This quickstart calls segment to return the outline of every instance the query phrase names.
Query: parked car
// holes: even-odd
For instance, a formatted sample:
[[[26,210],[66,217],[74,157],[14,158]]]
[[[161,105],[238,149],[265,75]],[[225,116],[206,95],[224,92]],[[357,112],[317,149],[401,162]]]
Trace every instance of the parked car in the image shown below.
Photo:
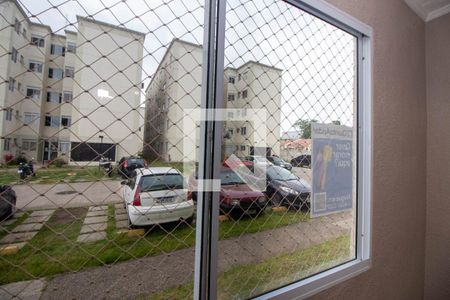
[[[16,194],[12,187],[8,185],[0,185],[0,221],[2,221],[10,218],[14,216],[16,209]]]
[[[286,206],[289,208],[299,209],[303,208],[308,210],[310,206],[310,201],[311,187],[309,183],[304,180],[299,178],[289,171],[278,166],[268,166],[265,170],[265,174],[261,173],[264,171],[259,168],[255,168],[255,176],[261,178],[265,175],[267,184],[266,192],[265,192],[269,200],[275,206]]]
[[[299,156],[292,159],[291,162],[290,162],[292,166],[297,167],[306,167],[310,168],[311,166],[311,155],[309,154],[303,154]]]
[[[239,214],[258,215],[265,209],[267,202],[265,195],[259,191],[252,190],[250,186],[245,183],[231,168],[223,167],[220,173],[221,186],[220,197],[220,207],[221,213],[226,215]],[[195,173],[189,180],[189,188],[192,193],[193,200],[197,202],[197,177]]]
[[[272,165],[272,164],[266,157],[262,156],[248,156],[247,155],[246,160],[251,162],[256,165]]]
[[[122,181],[123,187],[123,197],[128,215],[129,223],[130,227],[165,223],[184,220],[188,223],[192,222],[194,211],[194,204],[192,200],[188,199],[188,191],[183,176],[178,170],[168,167],[153,167],[149,168],[139,168],[132,171],[128,180]]]
[[[144,158],[136,156],[131,156],[129,157],[122,157],[118,163],[118,169],[119,173],[122,177],[123,178],[129,178],[132,171],[138,168],[145,168],[147,167],[147,163]]]
[[[284,160],[277,156],[268,156],[267,159],[268,160],[273,164],[280,167],[284,168],[288,170],[290,170],[292,169],[292,165],[291,164],[284,161]]]

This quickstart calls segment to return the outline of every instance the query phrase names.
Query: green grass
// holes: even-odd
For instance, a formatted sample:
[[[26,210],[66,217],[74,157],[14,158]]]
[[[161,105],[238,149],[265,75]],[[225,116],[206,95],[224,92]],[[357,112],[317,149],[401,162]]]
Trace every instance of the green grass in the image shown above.
[[[14,228],[18,225],[20,224],[28,217],[29,213],[30,212],[25,212],[22,216],[18,218],[12,223],[8,225],[4,226],[0,226],[0,239],[4,237],[6,235]]]
[[[348,236],[342,236],[295,252],[274,257],[259,263],[234,266],[218,276],[218,299],[243,299],[250,298],[284,285],[290,283],[300,280],[308,276],[344,262],[348,260],[350,253],[349,246],[350,240]],[[180,299],[191,299],[193,291],[193,283],[191,282],[161,292],[150,296],[149,299],[155,300]]]
[[[39,233],[23,248],[16,254],[0,259],[0,284],[54,275],[62,272],[75,271],[91,267],[105,265],[146,256],[152,256],[194,246],[195,242],[195,226],[178,223],[161,226],[155,226],[149,229],[145,237],[129,237],[125,235],[118,234],[115,227],[114,214],[114,206],[110,205],[108,211],[108,218],[107,239],[102,241],[89,244],[76,243],[76,239],[80,231],[87,208],[63,209],[57,210]],[[309,220],[308,214],[301,212],[274,212],[269,209],[266,213],[256,218],[244,217],[237,222],[231,220],[220,223],[219,231],[220,239],[225,239],[249,233],[267,230]]]

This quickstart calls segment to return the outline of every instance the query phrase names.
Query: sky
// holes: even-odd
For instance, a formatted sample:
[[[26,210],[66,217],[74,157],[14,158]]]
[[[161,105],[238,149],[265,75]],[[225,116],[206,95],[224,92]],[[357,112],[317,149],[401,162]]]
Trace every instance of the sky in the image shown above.
[[[353,126],[353,111],[355,72],[355,38],[327,23],[279,0],[229,0],[227,6],[225,40],[225,67],[230,66],[237,67],[249,60],[253,60],[282,69],[282,98],[280,134],[286,131],[295,130],[293,124],[299,119],[314,119],[324,123],[330,123],[336,119],[349,126]],[[148,84],[173,38],[177,38],[198,44],[203,43],[204,2],[200,0],[126,0],[19,0],[25,10],[33,21],[51,26],[54,31],[63,34],[65,29],[76,30],[70,23],[76,23],[76,15],[91,16],[96,20],[124,26],[131,29],[146,33],[144,48],[143,81]]]

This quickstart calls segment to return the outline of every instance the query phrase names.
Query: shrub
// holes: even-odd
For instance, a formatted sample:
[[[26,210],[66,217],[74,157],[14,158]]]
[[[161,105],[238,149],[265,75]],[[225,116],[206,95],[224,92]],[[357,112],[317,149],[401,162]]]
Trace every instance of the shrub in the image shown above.
[[[54,160],[51,163],[51,165],[56,166],[54,167],[60,168],[66,165],[67,163],[64,159],[60,158],[58,158]]]

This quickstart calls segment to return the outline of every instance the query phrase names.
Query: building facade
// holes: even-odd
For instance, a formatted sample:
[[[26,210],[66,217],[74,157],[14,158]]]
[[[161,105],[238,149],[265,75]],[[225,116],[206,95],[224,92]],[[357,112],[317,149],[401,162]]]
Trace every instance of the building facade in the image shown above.
[[[0,154],[3,161],[16,156],[23,155],[29,158],[33,157],[42,162],[51,161],[60,156],[74,162],[98,160],[100,152],[114,160],[128,154],[135,154],[142,149],[142,131],[143,117],[140,111],[140,99],[144,34],[79,16],[77,18],[77,32],[66,30],[64,35],[54,33],[49,26],[32,22],[17,1],[10,0],[0,3],[1,14],[11,19],[0,19],[0,39],[2,46],[0,50],[0,74],[5,80],[0,83],[0,105],[4,111],[0,114],[0,129],[2,140]]]
[[[146,91],[146,108],[144,132],[144,155],[168,161],[185,161],[192,157],[189,152],[197,150],[184,148],[183,139],[190,139],[195,140],[195,145],[199,145],[199,126],[194,133],[189,129],[183,128],[183,118],[188,114],[190,109],[200,108],[202,72],[202,46],[177,39],[174,39],[168,48]],[[279,153],[280,147],[279,141],[281,96],[281,74],[282,70],[255,62],[250,61],[237,68],[226,68],[224,74],[224,97],[228,115],[224,127],[223,150],[226,156],[233,154],[243,156],[262,153],[260,152]],[[262,147],[254,124],[246,113],[253,109],[265,109],[267,117],[264,123],[264,147]]]

